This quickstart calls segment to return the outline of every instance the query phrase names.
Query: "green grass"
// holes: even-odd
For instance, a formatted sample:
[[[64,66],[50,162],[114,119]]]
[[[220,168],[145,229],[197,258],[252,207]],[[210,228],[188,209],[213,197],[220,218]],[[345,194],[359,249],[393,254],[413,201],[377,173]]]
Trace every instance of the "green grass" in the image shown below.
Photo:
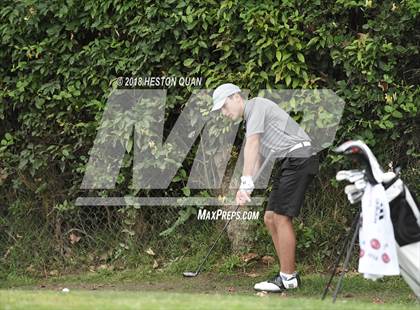
[[[250,277],[248,273],[237,270],[236,274],[211,273],[205,272],[194,278],[184,278],[178,274],[141,269],[118,271],[101,271],[41,279],[36,279],[9,275],[8,279],[0,284],[0,309],[88,309],[113,309],[117,308],[128,309],[136,308],[149,309],[190,309],[212,309],[216,308],[239,309],[262,309],[282,306],[303,309],[332,309],[331,293],[324,302],[320,301],[321,294],[327,280],[327,276],[312,274],[302,276],[303,286],[297,290],[289,291],[285,294],[272,294],[262,297],[257,296],[252,288],[255,282],[266,279],[273,269],[267,268],[258,271],[257,277]],[[420,309],[420,307],[413,294],[401,277],[389,277],[375,282],[366,280],[354,273],[350,273],[345,276],[343,289],[333,309],[386,309]],[[61,292],[63,287],[70,288],[70,293]]]
[[[287,307],[295,309],[395,309],[399,306],[395,304],[374,304],[365,302],[349,300],[339,300],[335,305],[329,300],[322,301],[306,298],[290,298],[279,295],[271,295],[263,297],[256,296],[236,295],[231,296],[227,295],[215,294],[210,295],[204,294],[171,293],[163,292],[131,292],[109,291],[96,291],[92,292],[72,290],[68,293],[49,291],[34,291],[0,290],[1,309],[117,309],[230,309],[269,309]],[[404,305],[403,309],[418,309],[418,305]]]

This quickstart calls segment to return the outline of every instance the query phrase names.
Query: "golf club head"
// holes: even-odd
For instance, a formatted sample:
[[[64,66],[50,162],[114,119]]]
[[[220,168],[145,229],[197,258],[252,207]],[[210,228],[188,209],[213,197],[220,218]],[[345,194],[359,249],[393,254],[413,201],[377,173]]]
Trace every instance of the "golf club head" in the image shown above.
[[[365,173],[364,170],[340,170],[336,175],[336,179],[337,181],[341,181],[346,180],[352,183],[354,183],[354,182],[364,178],[365,177]]]
[[[359,189],[356,185],[347,185],[344,190],[347,196],[347,197],[351,204],[354,204],[360,201],[361,200],[364,193],[364,190]]]
[[[199,274],[196,272],[187,272],[189,271],[183,273],[184,278],[185,277],[195,277]]]
[[[349,156],[356,158],[360,162],[366,166],[366,175],[370,183],[373,184],[381,183],[383,181],[383,177],[384,173],[379,165],[376,158],[372,152],[366,144],[359,140],[355,141],[348,141],[342,144],[334,150],[338,153],[342,153]]]

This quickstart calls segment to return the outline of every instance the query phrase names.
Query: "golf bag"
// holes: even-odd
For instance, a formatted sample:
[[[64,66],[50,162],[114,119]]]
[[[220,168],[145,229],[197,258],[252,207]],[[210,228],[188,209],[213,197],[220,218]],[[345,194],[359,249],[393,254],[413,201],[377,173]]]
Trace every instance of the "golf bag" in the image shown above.
[[[389,204],[389,211],[396,243],[396,251],[398,259],[399,269],[404,279],[419,299],[420,297],[420,211],[415,197],[409,190],[399,176],[399,171],[391,172],[384,172],[380,166],[376,158],[368,147],[361,141],[348,141],[338,147],[335,152],[346,154],[353,157],[364,166],[364,170],[344,170],[337,173],[337,181],[346,180],[353,184],[346,185],[345,190],[349,201],[353,204],[362,200],[364,196],[368,186],[382,185],[385,191],[386,200]]]

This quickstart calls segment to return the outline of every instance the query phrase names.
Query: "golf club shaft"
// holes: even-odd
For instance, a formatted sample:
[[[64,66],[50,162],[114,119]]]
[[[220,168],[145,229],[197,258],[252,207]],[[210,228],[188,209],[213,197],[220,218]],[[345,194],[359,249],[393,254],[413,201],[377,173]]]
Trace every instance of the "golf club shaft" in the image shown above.
[[[215,246],[227,228],[230,223],[232,219],[232,218],[227,221],[222,230],[216,239],[211,247],[203,260],[198,267],[196,271],[197,276],[200,272],[202,267],[206,261]],[[267,158],[265,160],[263,164],[259,169],[257,173],[253,178],[253,182],[255,183],[259,178],[262,172],[265,168],[266,166],[273,156],[275,152],[271,151]],[[234,211],[236,212],[240,206],[238,203]]]
[[[211,247],[203,260],[200,264],[198,268],[197,269],[196,273],[198,276],[198,274],[201,270],[202,267],[211,253],[213,249],[223,234],[227,228],[232,219],[232,218],[227,221],[222,230],[215,241]],[[235,209],[235,213],[237,211],[240,205],[238,204]]]

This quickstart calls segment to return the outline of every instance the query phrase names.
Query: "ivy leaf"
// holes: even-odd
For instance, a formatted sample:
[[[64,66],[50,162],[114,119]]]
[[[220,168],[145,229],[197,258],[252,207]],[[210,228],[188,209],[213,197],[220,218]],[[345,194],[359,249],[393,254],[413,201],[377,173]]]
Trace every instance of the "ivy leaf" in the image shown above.
[[[191,58],[187,58],[189,59],[184,60],[183,65],[184,63],[184,66],[188,67],[192,67],[191,66],[194,61],[195,60]]]
[[[305,61],[305,59],[302,53],[297,53],[297,57],[300,62],[304,63]]]
[[[189,197],[191,193],[189,187],[185,187],[181,189],[183,190],[182,191],[185,196]]]
[[[403,117],[402,113],[396,110],[392,112],[392,116],[396,118],[401,118]]]
[[[394,109],[392,106],[388,105],[386,105],[384,109],[386,112],[391,113],[395,110]]]
[[[385,120],[384,123],[385,127],[388,128],[393,128],[394,126],[394,124],[390,121],[389,120]]]
[[[130,153],[132,149],[133,145],[133,139],[129,139],[126,144],[126,147],[127,153]]]
[[[174,182],[178,182],[182,180],[180,176],[175,176],[172,181]]]

